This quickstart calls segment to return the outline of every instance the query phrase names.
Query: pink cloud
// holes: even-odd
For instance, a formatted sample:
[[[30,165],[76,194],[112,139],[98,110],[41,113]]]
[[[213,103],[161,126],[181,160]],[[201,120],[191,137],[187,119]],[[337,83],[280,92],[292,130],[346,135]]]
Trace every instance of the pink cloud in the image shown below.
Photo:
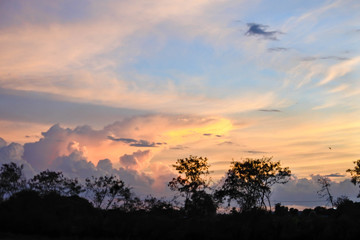
[[[147,150],[143,151],[139,150],[135,152],[134,152],[131,154],[126,154],[120,157],[119,161],[120,161],[121,166],[123,166],[126,168],[128,168],[136,170],[141,170],[147,167],[148,167],[150,161],[151,155],[151,154],[150,150]]]

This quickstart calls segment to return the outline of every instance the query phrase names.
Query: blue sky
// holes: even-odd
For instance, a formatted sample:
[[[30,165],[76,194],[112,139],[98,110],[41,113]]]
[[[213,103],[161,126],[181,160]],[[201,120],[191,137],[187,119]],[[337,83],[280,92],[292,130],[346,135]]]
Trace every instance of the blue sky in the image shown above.
[[[65,160],[74,167],[73,177],[84,172],[95,173],[98,160],[109,159],[115,169],[124,169],[140,179],[153,179],[141,189],[152,189],[165,194],[164,181],[174,173],[170,166],[176,159],[192,155],[207,156],[214,165],[215,178],[220,180],[232,159],[252,157],[272,156],[290,168],[298,179],[312,179],[312,174],[332,175],[335,182],[345,181],[348,177],[345,172],[359,156],[360,138],[360,44],[360,2],[353,0],[323,1],[256,1],[240,0],[148,1],[142,0],[126,1],[10,1],[0,1],[0,132],[8,150],[11,142],[18,142],[13,160],[27,163],[30,170],[34,172],[50,167],[65,166],[54,163]],[[149,143],[148,147],[131,146],[121,141],[113,141],[107,137],[128,138]],[[39,162],[32,162],[39,152],[48,152],[49,159]],[[124,155],[132,157],[133,163],[128,165],[120,160]],[[81,166],[88,166],[88,170],[80,170]],[[149,147],[156,142],[165,144]]]

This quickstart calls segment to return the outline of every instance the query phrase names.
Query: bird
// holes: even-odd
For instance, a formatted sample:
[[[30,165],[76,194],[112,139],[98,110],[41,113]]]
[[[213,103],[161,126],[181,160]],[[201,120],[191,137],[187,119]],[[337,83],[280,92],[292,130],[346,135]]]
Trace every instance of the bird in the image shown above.
[[[329,147],[327,147],[331,150],[333,148]]]

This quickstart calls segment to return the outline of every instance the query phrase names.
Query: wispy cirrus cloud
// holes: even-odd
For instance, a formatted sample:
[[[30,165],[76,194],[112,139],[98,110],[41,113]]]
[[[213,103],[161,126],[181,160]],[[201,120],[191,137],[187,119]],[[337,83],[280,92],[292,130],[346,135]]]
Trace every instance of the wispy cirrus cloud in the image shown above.
[[[271,47],[273,48],[268,48],[268,51],[273,52],[285,52],[290,50],[290,48],[280,47]]]
[[[338,78],[342,77],[347,74],[354,70],[356,66],[358,66],[360,63],[360,57],[356,57],[356,58],[351,59],[337,64],[331,67],[328,71],[326,75],[318,84],[319,86],[324,85]]]
[[[327,60],[344,61],[351,59],[347,57],[335,56],[326,56],[322,57],[308,57],[302,58],[302,61],[310,61],[323,60]]]

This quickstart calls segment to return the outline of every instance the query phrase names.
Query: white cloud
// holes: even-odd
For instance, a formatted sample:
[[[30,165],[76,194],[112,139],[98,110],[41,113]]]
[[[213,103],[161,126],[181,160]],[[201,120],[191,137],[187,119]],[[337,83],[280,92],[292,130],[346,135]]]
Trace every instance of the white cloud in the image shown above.
[[[275,185],[273,188],[273,193],[271,198],[273,203],[279,202],[283,205],[297,205],[305,207],[326,206],[324,205],[330,206],[329,203],[326,203],[326,198],[321,198],[317,193],[321,188],[317,180],[321,175],[312,175],[310,179],[306,178],[299,178],[295,177],[291,179],[288,183],[281,185]],[[349,180],[344,180],[339,182],[331,181],[330,192],[335,200],[339,197],[344,195],[349,197],[350,199],[355,200],[358,192],[358,187],[354,186]]]
[[[327,72],[326,76],[318,83],[319,86],[324,85],[332,81],[342,77],[347,74],[353,71],[360,63],[360,57],[356,57],[356,58],[351,59],[337,64],[331,67],[330,68]]]

